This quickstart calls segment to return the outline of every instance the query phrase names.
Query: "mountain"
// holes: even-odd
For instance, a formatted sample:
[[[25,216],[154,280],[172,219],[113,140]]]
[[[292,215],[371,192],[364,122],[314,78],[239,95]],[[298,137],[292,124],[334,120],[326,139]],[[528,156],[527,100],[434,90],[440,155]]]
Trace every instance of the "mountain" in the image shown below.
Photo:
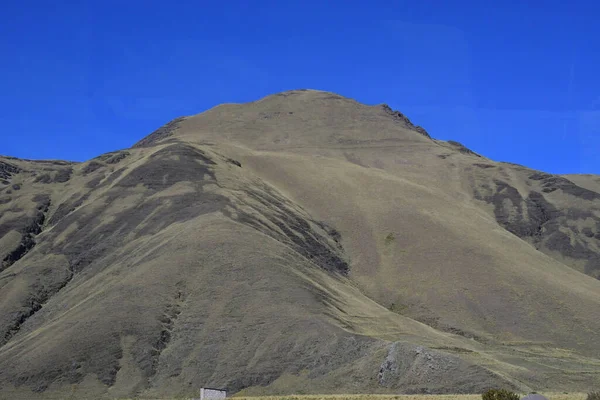
[[[106,397],[191,395],[204,385],[247,394],[307,393],[474,393],[495,386],[519,390],[578,391],[600,383],[600,176],[558,176],[488,159],[458,143],[440,141],[385,104],[370,106],[326,91],[296,90],[272,95],[251,103],[221,105],[195,116],[177,118],[125,150],[104,154],[81,164],[0,157],[0,393],[11,398],[42,398],[58,395]]]

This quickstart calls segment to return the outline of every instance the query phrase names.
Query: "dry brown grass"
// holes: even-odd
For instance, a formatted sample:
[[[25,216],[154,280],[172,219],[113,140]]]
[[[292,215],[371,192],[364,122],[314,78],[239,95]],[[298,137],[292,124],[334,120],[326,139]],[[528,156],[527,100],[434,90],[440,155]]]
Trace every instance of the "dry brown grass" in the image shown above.
[[[75,380],[86,374],[80,393],[107,393],[116,399],[137,394],[156,398],[203,385],[254,385],[244,395],[326,392],[332,388],[349,392],[398,391],[406,387],[393,379],[395,387],[381,386],[376,378],[392,341],[439,349],[492,372],[499,379],[548,390],[580,391],[600,382],[600,317],[600,282],[565,265],[499,226],[492,206],[473,197],[478,189],[487,197],[503,181],[526,197],[531,190],[542,191],[539,182],[528,179],[527,171],[461,153],[442,142],[432,141],[389,117],[381,107],[370,107],[326,93],[305,92],[267,98],[249,105],[227,105],[185,120],[170,140],[180,140],[216,161],[210,167],[181,153],[158,157],[152,154],[169,145],[134,150],[122,161],[85,173],[86,164],[74,166],[72,179],[60,184],[35,183],[34,173],[45,174],[48,166],[16,161],[24,172],[14,178],[22,189],[2,193],[0,224],[11,223],[17,212],[35,212],[34,194],[47,193],[52,201],[47,217],[66,213],[36,238],[38,245],[22,260],[0,274],[0,327],[11,329],[22,308],[37,301],[43,302],[5,346],[0,347],[0,374],[10,382],[47,383],[55,381],[54,371],[72,371],[73,361],[83,360]],[[350,276],[337,278],[294,250],[291,241],[281,240],[281,225],[293,232],[309,220],[326,222],[340,233],[344,256],[350,264]],[[442,379],[430,380],[447,390],[472,391],[455,386],[480,382],[450,369]],[[559,190],[549,194],[556,207],[589,211],[592,203],[563,195]],[[249,208],[272,231],[270,236],[234,216]],[[285,200],[285,212],[256,199],[269,194],[264,184]],[[426,369],[416,365],[415,382],[427,388]],[[70,258],[82,265],[71,281],[66,280]],[[227,199],[228,206],[210,211],[218,195]],[[0,242],[0,249],[15,245],[15,233]],[[158,354],[152,349],[163,336],[170,339]],[[593,217],[571,224],[590,228]],[[351,398],[389,399],[394,396],[345,396]],[[414,366],[413,352],[399,364]],[[241,168],[225,161],[225,156],[241,162]],[[284,377],[307,368],[311,374]],[[283,220],[293,213],[299,218],[290,224]],[[98,378],[113,384],[109,389]],[[40,291],[50,298],[39,300]]]
[[[236,400],[480,400],[482,395],[474,394],[455,394],[433,395],[390,395],[368,394],[354,394],[350,395],[301,395],[279,396],[258,396],[256,397],[234,396]],[[541,393],[550,400],[585,400],[587,394],[583,393]]]
[[[332,395],[298,395],[264,396],[232,396],[236,400],[480,400],[482,395],[476,394],[454,394],[432,395],[391,395],[369,394],[336,394]],[[539,393],[545,396],[550,400],[585,400],[587,394],[583,393]],[[175,398],[171,398],[151,399],[154,400],[188,400],[191,398],[180,397]],[[124,399],[114,399],[117,400],[134,400],[129,398]],[[136,398],[136,400],[145,400],[142,398]]]
[[[231,396],[236,400],[480,400],[482,395],[476,394],[454,394],[432,395],[394,395],[372,394],[334,394],[330,395],[291,395],[269,396]],[[559,393],[549,392],[547,393],[541,393],[550,400],[586,400],[587,393]],[[177,397],[147,397],[143,397],[109,398],[112,400],[193,400],[194,397],[179,396]],[[43,398],[45,400],[83,400],[92,399],[95,397],[79,397],[75,395],[66,395],[53,395]],[[14,399],[25,400],[26,398],[17,395]]]

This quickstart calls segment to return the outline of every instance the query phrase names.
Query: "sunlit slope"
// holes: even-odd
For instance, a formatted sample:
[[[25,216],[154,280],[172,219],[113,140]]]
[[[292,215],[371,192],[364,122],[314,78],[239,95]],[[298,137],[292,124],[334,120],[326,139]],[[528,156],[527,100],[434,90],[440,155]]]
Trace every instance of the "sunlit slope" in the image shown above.
[[[598,233],[600,228],[600,194],[567,180],[515,165],[494,162],[472,152],[458,143],[435,141],[384,106],[367,106],[331,93],[315,91],[291,91],[241,105],[224,105],[181,121],[165,136],[156,140],[183,140],[198,143],[212,143],[225,153],[232,155],[312,213],[338,229],[350,259],[350,276],[366,294],[385,306],[445,330],[464,333],[467,337],[488,337],[504,341],[549,341],[598,355],[599,282],[573,270],[567,266],[596,277],[600,268]]]
[[[75,386],[80,394],[99,397],[189,395],[204,384],[255,393],[478,392],[492,385],[524,390],[583,390],[600,383],[600,291],[598,249],[600,206],[595,186],[487,159],[457,143],[437,141],[402,115],[383,105],[367,106],[325,91],[290,91],[249,103],[222,105],[198,115],[174,120],[127,150],[105,154],[85,163],[37,162],[0,157],[0,382],[4,393],[27,398],[67,394]]]
[[[249,386],[269,384],[283,375],[311,371],[302,381],[321,379],[321,388],[336,382],[349,391],[352,372],[366,378],[364,385],[379,388],[375,377],[395,341],[410,341],[432,346],[457,347],[462,340],[396,314],[363,295],[348,279],[348,267],[338,232],[309,214],[252,173],[219,153],[185,144],[168,145],[117,153],[119,161],[111,165],[102,158],[72,167],[70,178],[58,186],[41,186],[31,183],[39,165],[29,163],[28,170],[11,178],[31,187],[8,194],[16,199],[45,196],[49,203],[42,209],[30,206],[43,214],[42,230],[34,236],[35,245],[4,269],[0,276],[0,310],[3,342],[0,348],[0,378],[7,389],[53,394],[66,385],[79,384],[93,392],[98,385],[106,387],[104,394],[115,395],[184,393],[209,382],[236,390]],[[468,391],[505,379],[486,369],[446,354],[441,358],[455,360],[457,368],[439,372],[438,390],[445,391],[455,384]],[[401,382],[391,380],[382,389],[399,389]],[[408,346],[393,357],[411,357]],[[421,388],[427,381],[417,376],[412,384]],[[480,377],[481,383],[463,376]]]

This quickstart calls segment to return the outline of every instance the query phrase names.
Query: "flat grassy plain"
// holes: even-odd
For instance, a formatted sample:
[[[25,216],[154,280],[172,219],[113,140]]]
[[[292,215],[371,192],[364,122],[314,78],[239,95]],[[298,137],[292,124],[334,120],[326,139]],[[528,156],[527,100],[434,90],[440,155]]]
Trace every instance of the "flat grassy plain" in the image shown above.
[[[300,395],[278,396],[242,397],[232,396],[237,400],[481,400],[481,395],[477,394],[455,394],[433,395],[391,395],[385,394],[381,395],[377,394],[353,394],[351,395]],[[541,393],[550,400],[585,400],[588,395],[584,393]]]
[[[236,400],[481,400],[481,395],[477,394],[455,394],[433,395],[415,395],[361,394],[353,394],[345,395],[303,395],[269,396],[231,396]],[[550,400],[585,400],[588,394],[584,393],[539,393],[545,396]],[[160,400],[187,400],[188,398],[176,397],[178,398],[166,398]],[[141,398],[137,399],[118,399],[121,400],[144,400]]]

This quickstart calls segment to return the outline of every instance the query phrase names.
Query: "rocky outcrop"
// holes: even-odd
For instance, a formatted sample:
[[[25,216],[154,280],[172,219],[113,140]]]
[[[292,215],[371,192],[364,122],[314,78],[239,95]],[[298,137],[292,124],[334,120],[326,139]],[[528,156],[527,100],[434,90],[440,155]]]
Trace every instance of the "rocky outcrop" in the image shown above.
[[[431,139],[431,137],[425,129],[421,126],[415,125],[411,122],[409,118],[399,111],[392,109],[388,104],[383,104],[382,107],[386,113],[396,120],[400,122],[410,129],[417,132],[422,135],[426,137]]]
[[[452,392],[457,393],[480,393],[489,388],[498,385],[517,390],[515,385],[494,373],[480,366],[473,365],[453,355],[429,349],[425,347],[401,342],[395,342],[389,346],[387,355],[380,367],[377,378],[380,386],[391,388],[402,388],[403,393],[416,394],[435,394]]]
[[[21,230],[22,237],[20,243],[16,248],[6,255],[0,264],[0,271],[4,270],[22,258],[36,245],[35,236],[41,233],[46,218],[46,214],[50,205],[50,197],[47,195],[38,195],[33,199],[38,202],[36,213],[24,226]]]
[[[179,125],[186,117],[178,117],[160,128],[154,131],[149,135],[132,146],[133,148],[137,148],[148,147],[153,145],[160,141],[173,135],[174,132],[178,129]]]
[[[0,180],[9,180],[13,175],[18,173],[19,171],[20,173],[20,168],[12,164],[6,162],[0,161]]]
[[[481,189],[475,192],[475,198],[493,205],[496,221],[508,231],[531,243],[538,249],[545,252],[556,252],[575,261],[585,261],[584,271],[587,274],[600,279],[600,255],[594,250],[600,237],[600,217],[594,212],[578,208],[574,206],[570,208],[558,208],[547,198],[554,192],[559,191],[581,199],[591,201],[600,199],[600,194],[580,187],[567,179],[541,173],[534,173],[528,178],[541,183],[542,193],[532,190],[525,199],[517,189],[506,182],[497,179],[493,181],[494,189],[485,184],[481,185]],[[580,232],[574,225],[578,221],[592,221],[596,226],[592,228],[588,226]]]

